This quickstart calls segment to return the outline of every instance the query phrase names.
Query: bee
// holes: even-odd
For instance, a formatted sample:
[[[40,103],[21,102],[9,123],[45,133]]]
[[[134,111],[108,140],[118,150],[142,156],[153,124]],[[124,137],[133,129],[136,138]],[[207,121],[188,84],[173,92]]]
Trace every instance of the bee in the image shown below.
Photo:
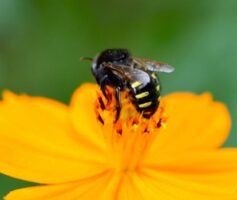
[[[149,119],[156,111],[160,103],[160,96],[161,88],[159,79],[158,72],[172,73],[175,69],[170,65],[164,63],[142,58],[133,57],[127,49],[107,49],[97,55],[94,59],[90,58],[82,58],[82,60],[88,60],[92,61],[92,65],[91,69],[92,73],[101,89],[102,92],[106,99],[109,100],[109,95],[107,94],[106,87],[109,86],[113,88],[116,101],[116,111],[115,122],[119,119],[121,108],[120,92],[125,90],[129,93],[129,98],[136,109],[140,113],[142,113],[142,116]]]

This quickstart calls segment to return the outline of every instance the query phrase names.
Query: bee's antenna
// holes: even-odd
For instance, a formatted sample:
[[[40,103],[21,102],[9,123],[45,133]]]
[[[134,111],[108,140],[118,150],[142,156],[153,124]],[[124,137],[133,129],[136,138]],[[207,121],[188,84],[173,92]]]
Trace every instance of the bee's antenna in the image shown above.
[[[81,56],[80,61],[93,61],[93,58],[87,57],[82,57]]]

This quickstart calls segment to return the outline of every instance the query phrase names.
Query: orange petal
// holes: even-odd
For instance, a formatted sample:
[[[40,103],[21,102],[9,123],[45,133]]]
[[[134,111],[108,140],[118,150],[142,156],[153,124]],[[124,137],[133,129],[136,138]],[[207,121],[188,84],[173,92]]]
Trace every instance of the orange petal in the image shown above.
[[[210,94],[204,94],[199,96],[191,93],[174,93],[163,98],[164,107],[168,117],[166,128],[162,128],[158,134],[147,155],[149,157],[155,157],[159,160],[163,159],[178,153],[192,150],[197,149],[212,149],[218,147],[223,144],[227,137],[230,130],[231,122],[230,115],[225,105],[221,103],[217,102],[213,102]]]
[[[85,84],[80,87],[80,88],[76,90],[72,98],[70,106],[70,116],[72,120],[74,126],[76,130],[80,133],[80,137],[85,141],[89,141],[89,145],[97,146],[101,148],[106,150],[106,145],[105,140],[103,136],[102,130],[97,120],[94,108],[94,103],[97,97],[97,92],[98,88],[97,85],[93,84]]]
[[[236,189],[232,188],[224,188],[216,186],[211,184],[207,184],[196,182],[195,179],[186,180],[171,174],[152,169],[141,169],[138,175],[132,176],[134,184],[138,189],[145,200],[154,200],[158,197],[164,200],[201,200],[199,199],[206,200],[237,200],[237,194]]]
[[[109,172],[104,173],[94,177],[76,182],[61,184],[55,185],[37,186],[20,189],[10,192],[5,198],[5,200],[73,200],[77,199],[84,200],[94,199],[99,200],[110,199],[114,199],[114,193],[113,189],[111,190],[111,186],[116,188],[117,184],[118,176],[117,176]]]
[[[161,171],[165,171],[174,175],[175,176],[186,180],[198,182],[203,184],[207,184],[215,186],[218,186],[222,188],[231,188],[237,192],[237,148],[235,149],[224,149],[208,151],[188,152],[168,158],[159,163],[159,166],[154,160],[153,165],[149,161],[150,165],[144,167],[148,168]]]
[[[23,96],[17,96],[9,92],[5,92],[3,101],[0,102],[0,172],[17,178],[40,183],[55,183],[71,181],[94,175],[105,170],[105,160],[102,149],[97,146],[87,146],[88,142],[80,138],[79,134],[72,128],[69,116],[69,109],[64,105],[55,101],[44,98]]]

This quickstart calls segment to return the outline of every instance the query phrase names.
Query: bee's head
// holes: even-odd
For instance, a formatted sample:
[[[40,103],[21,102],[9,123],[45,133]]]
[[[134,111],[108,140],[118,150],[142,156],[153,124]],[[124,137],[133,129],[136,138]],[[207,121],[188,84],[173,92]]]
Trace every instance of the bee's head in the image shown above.
[[[101,52],[97,58],[97,65],[99,65],[104,62],[106,63],[109,62],[116,64],[125,64],[125,66],[128,62],[129,57],[130,59],[130,54],[128,50],[126,49],[106,49],[102,53]]]
[[[100,82],[100,80],[105,74],[103,73],[106,73],[101,65],[103,63],[108,63],[117,64],[128,65],[129,63],[130,58],[130,54],[128,50],[126,49],[106,49],[100,53],[93,59],[92,66],[92,72],[98,82]]]

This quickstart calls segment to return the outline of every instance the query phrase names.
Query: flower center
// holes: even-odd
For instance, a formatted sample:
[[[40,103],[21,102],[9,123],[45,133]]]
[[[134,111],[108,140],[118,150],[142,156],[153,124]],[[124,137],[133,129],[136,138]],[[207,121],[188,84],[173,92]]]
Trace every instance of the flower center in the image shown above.
[[[144,156],[146,152],[149,148],[152,142],[159,133],[160,129],[165,127],[165,123],[167,119],[167,115],[164,111],[164,107],[161,102],[159,107],[154,115],[149,119],[142,117],[142,113],[138,113],[133,105],[130,100],[127,92],[121,92],[121,111],[120,116],[117,122],[115,122],[116,110],[116,101],[113,94],[114,94],[113,89],[109,88],[107,92],[110,99],[108,102],[100,91],[97,92],[97,98],[95,102],[95,110],[98,121],[102,128],[103,132],[108,148],[108,161],[111,167],[119,171],[134,171],[137,167]]]

